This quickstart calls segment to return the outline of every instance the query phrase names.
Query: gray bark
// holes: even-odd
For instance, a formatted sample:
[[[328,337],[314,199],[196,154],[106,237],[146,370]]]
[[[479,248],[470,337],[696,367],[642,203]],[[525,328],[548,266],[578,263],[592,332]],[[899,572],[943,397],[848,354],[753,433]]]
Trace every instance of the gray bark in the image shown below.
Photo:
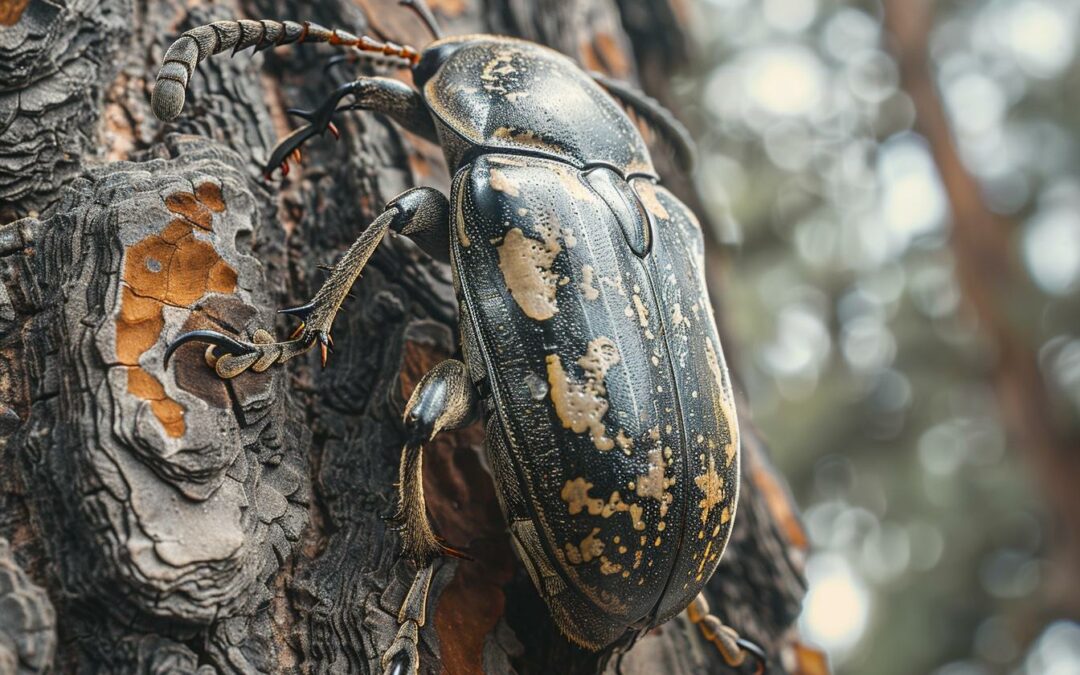
[[[263,181],[260,163],[290,126],[284,107],[312,107],[358,65],[322,74],[328,52],[310,47],[208,60],[193,79],[186,111],[174,124],[159,123],[149,111],[149,94],[161,55],[178,33],[197,24],[233,17],[306,19],[420,46],[428,39],[417,19],[390,0],[307,3],[254,0],[187,9],[189,3],[118,0],[0,0],[0,500],[0,554],[0,672],[220,673],[375,672],[396,631],[395,613],[412,575],[384,518],[391,514],[406,395],[429,367],[457,351],[456,309],[448,270],[402,238],[391,237],[379,248],[335,327],[336,352],[323,372],[315,357],[222,383],[210,375],[200,348],[183,347],[168,372],[162,366],[163,347],[182,331],[206,327],[242,334],[275,326],[274,309],[307,301],[324,276],[317,266],[332,263],[392,196],[417,183],[446,190],[449,179],[437,148],[368,113],[343,118],[341,142],[313,141],[287,180]],[[436,531],[473,554],[475,561],[444,561],[437,570],[421,651],[424,672],[725,672],[715,651],[682,616],[648,635],[624,655],[582,652],[561,638],[511,548],[481,453],[482,431],[478,425],[443,436],[425,452],[425,486]],[[751,425],[744,420],[745,477],[732,542],[709,588],[714,612],[771,652],[775,672],[798,669],[792,625],[803,592],[800,533],[787,495]],[[665,98],[661,72],[683,60],[680,17],[663,3],[562,0],[549,2],[446,0],[433,4],[449,33],[500,31],[543,42],[621,78],[642,76],[651,94]],[[668,181],[690,204],[698,204],[685,175]],[[393,66],[375,63],[362,70],[394,74]],[[277,321],[279,336],[293,327]]]

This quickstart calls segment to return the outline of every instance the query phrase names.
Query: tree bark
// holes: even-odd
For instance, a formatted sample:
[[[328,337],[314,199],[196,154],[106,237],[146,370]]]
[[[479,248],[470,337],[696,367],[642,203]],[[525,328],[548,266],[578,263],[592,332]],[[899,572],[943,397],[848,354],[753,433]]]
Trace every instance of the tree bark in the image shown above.
[[[404,401],[428,368],[457,351],[456,306],[448,267],[427,257],[404,238],[391,237],[380,246],[334,329],[338,348],[325,371],[312,358],[223,382],[209,375],[200,348],[182,347],[168,371],[161,366],[164,346],[183,331],[210,327],[239,335],[274,326],[274,309],[306,302],[323,278],[318,266],[332,263],[393,196],[413,185],[449,186],[439,149],[368,113],[343,117],[341,141],[317,140],[286,180],[263,181],[260,163],[292,124],[285,107],[314,107],[349,70],[410,77],[390,64],[368,63],[322,72],[329,53],[309,47],[207,60],[192,79],[187,109],[174,124],[160,123],[149,111],[149,93],[164,50],[181,31],[213,20],[248,17],[308,20],[421,46],[429,39],[418,19],[391,0],[330,1],[313,5],[275,0],[227,1],[202,7],[176,0],[0,0],[0,224],[0,576],[0,672],[217,673],[379,672],[379,658],[396,634],[396,613],[412,575],[384,518],[393,512]],[[426,450],[424,483],[436,531],[476,559],[440,562],[420,643],[423,672],[725,672],[718,655],[683,616],[651,632],[625,654],[594,654],[573,647],[560,636],[511,548],[481,451],[482,429],[477,425],[442,436]],[[773,672],[820,672],[791,627],[805,587],[800,572],[806,544],[793,504],[748,419],[743,418],[744,483],[731,545],[709,588],[714,612],[770,652]],[[632,81],[642,71],[653,95],[665,96],[655,63],[680,63],[684,19],[665,3],[559,0],[540,6],[518,0],[443,0],[431,3],[448,33],[501,32],[548,44],[592,67]],[[686,176],[673,173],[669,182],[690,204],[698,204]],[[24,610],[10,617],[6,598]]]

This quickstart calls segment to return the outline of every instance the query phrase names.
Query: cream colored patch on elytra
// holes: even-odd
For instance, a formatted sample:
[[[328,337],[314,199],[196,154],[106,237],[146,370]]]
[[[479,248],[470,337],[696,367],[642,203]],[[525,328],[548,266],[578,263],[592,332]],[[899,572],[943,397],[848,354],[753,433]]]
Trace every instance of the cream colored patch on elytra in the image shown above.
[[[633,185],[636,192],[645,208],[656,217],[666,220],[670,219],[670,214],[660,201],[656,191],[656,187],[653,183],[643,180],[636,180]]]
[[[595,272],[593,266],[589,265],[584,265],[582,269],[583,278],[580,287],[586,300],[595,300],[599,298],[599,290],[594,285],[594,276]]]
[[[547,231],[543,242],[528,238],[520,228],[512,228],[505,236],[501,244],[497,246],[500,269],[513,298],[526,315],[537,321],[550,319],[558,310],[556,303],[556,291],[559,278],[550,268],[562,247],[553,233]]]
[[[560,493],[560,497],[567,505],[569,515],[577,515],[585,511],[590,515],[598,515],[604,518],[608,518],[618,512],[628,512],[635,530],[643,530],[645,525],[642,520],[643,508],[638,504],[628,504],[622,500],[619,491],[614,491],[606,502],[602,499],[588,496],[593,484],[579,477],[566,482]]]
[[[656,337],[651,330],[649,322],[649,313],[647,308],[644,304],[639,294],[633,293],[632,300],[636,311],[640,326],[644,329],[644,334],[647,339],[653,339]],[[632,316],[631,312],[628,316]]]
[[[587,563],[599,557],[604,551],[604,542],[595,536],[600,533],[600,528],[593,528],[590,534],[586,537],[577,545],[567,542],[564,547],[567,559],[573,564]]]
[[[553,163],[551,167],[555,172],[561,184],[574,199],[585,201],[594,201],[598,199],[597,195],[581,178],[579,170],[559,163]]]
[[[464,206],[464,201],[466,184],[466,180],[461,180],[459,184],[455,198],[457,203],[456,218],[456,224],[459,241],[464,248],[470,246],[471,241],[466,232],[466,223],[463,206]]]
[[[648,468],[646,473],[637,477],[635,484],[635,491],[638,496],[654,499],[660,502],[660,517],[665,517],[674,498],[668,490],[675,480],[667,478],[666,473],[667,463],[660,448],[654,448],[648,452]]]
[[[678,326],[684,323],[688,326],[690,325],[690,319],[682,313],[680,303],[675,303],[672,312],[672,321],[674,326]]]
[[[492,189],[506,194],[513,197],[518,197],[520,194],[520,187],[518,183],[512,179],[504,172],[495,168],[491,168],[489,174],[489,183]]]
[[[727,378],[719,361],[719,357],[711,340],[707,338],[705,342],[706,360],[714,382],[714,405],[723,413],[730,440],[725,450],[726,463],[729,467],[737,452],[739,445],[739,430],[734,403],[731,393],[726,386]]]
[[[619,563],[611,561],[605,556],[600,556],[600,572],[605,575],[616,573],[622,570],[622,565]]]
[[[558,354],[551,354],[546,357],[547,371],[551,397],[556,413],[564,427],[578,433],[589,432],[596,449],[603,451],[611,450],[616,443],[607,434],[603,418],[609,409],[605,380],[608,370],[622,360],[617,348],[609,338],[602,336],[590,341],[585,354],[577,362],[584,372],[584,382],[573,380],[566,372]]]
[[[708,460],[708,468],[705,473],[696,477],[693,481],[704,496],[699,503],[701,510],[701,520],[703,525],[707,522],[709,515],[713,509],[723,501],[725,496],[724,481],[716,470],[714,455],[710,453]]]

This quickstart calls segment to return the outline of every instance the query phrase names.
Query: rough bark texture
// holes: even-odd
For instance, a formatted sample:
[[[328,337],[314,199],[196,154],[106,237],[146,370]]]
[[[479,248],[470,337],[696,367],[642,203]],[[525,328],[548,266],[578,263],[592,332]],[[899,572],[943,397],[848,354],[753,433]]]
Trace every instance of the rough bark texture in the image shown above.
[[[0,410],[0,672],[214,673],[379,672],[378,659],[396,633],[395,613],[412,575],[384,518],[392,513],[404,400],[428,368],[457,351],[456,309],[448,271],[402,238],[391,237],[377,252],[334,329],[338,349],[323,372],[314,357],[223,383],[211,375],[197,346],[181,348],[167,372],[162,365],[163,346],[182,331],[206,327],[242,334],[274,326],[274,308],[303,303],[323,280],[318,265],[333,262],[391,197],[416,183],[446,189],[449,179],[437,148],[370,114],[344,117],[341,142],[315,141],[286,181],[263,182],[259,164],[290,125],[284,107],[312,107],[356,65],[321,73],[329,52],[309,47],[206,61],[192,80],[187,108],[176,124],[161,124],[149,112],[149,94],[160,57],[178,32],[212,20],[237,17],[306,19],[420,46],[428,39],[418,20],[391,0],[329,1],[315,5],[267,0],[213,4],[116,0],[0,0],[0,225]],[[425,453],[425,486],[436,531],[476,559],[440,563],[420,649],[424,672],[724,672],[716,653],[683,616],[653,632],[625,654],[590,654],[561,638],[511,549],[480,449],[480,425],[441,437]],[[806,543],[789,497],[748,420],[744,420],[744,484],[732,542],[710,587],[714,611],[770,652],[776,673],[813,668],[790,628],[804,590],[800,569]],[[449,33],[488,31],[515,34],[554,46],[590,66],[633,81],[640,71],[651,94],[664,98],[663,70],[682,60],[681,14],[664,3],[558,0],[541,6],[517,0],[432,2]],[[669,184],[693,205],[686,176],[672,175]],[[406,72],[370,62],[363,68],[407,78]]]

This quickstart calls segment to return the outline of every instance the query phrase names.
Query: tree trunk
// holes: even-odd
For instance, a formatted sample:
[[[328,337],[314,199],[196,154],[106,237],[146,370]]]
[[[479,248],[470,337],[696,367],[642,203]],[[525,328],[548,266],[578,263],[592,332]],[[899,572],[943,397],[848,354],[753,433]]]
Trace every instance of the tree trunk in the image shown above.
[[[448,267],[431,260],[403,238],[391,237],[379,248],[334,329],[338,349],[324,371],[315,357],[224,382],[210,375],[199,348],[182,348],[167,372],[162,366],[163,347],[182,331],[208,327],[242,335],[274,324],[274,308],[306,302],[323,278],[319,265],[332,263],[392,197],[417,183],[447,190],[449,178],[438,148],[369,113],[343,116],[341,141],[316,140],[286,179],[263,180],[260,163],[292,124],[285,107],[313,107],[358,64],[323,72],[329,52],[307,47],[207,60],[192,79],[187,109],[174,124],[160,123],[149,111],[149,93],[164,50],[182,30],[215,20],[246,17],[309,20],[420,46],[429,39],[418,19],[391,0],[308,3],[265,0],[225,1],[204,7],[178,1],[0,0],[0,224],[0,566],[0,672],[210,673],[379,672],[379,658],[396,634],[396,612],[413,574],[384,518],[393,511],[404,400],[427,369],[458,350],[455,301]],[[424,483],[436,531],[476,559],[439,563],[420,649],[424,672],[725,672],[717,653],[683,616],[643,637],[627,654],[593,654],[573,647],[560,636],[511,548],[481,451],[481,426],[442,435],[426,452]],[[816,665],[791,628],[805,590],[800,571],[806,543],[789,497],[748,420],[743,418],[744,482],[732,541],[709,590],[715,614],[767,649],[773,672],[810,672]],[[664,72],[682,60],[684,18],[665,3],[555,0],[542,7],[518,0],[443,0],[431,3],[448,33],[500,32],[549,44],[591,67],[634,81],[643,72],[647,90],[664,99]],[[659,146],[654,152],[677,192],[692,205],[700,204]],[[366,70],[410,78],[390,64],[364,63]]]

